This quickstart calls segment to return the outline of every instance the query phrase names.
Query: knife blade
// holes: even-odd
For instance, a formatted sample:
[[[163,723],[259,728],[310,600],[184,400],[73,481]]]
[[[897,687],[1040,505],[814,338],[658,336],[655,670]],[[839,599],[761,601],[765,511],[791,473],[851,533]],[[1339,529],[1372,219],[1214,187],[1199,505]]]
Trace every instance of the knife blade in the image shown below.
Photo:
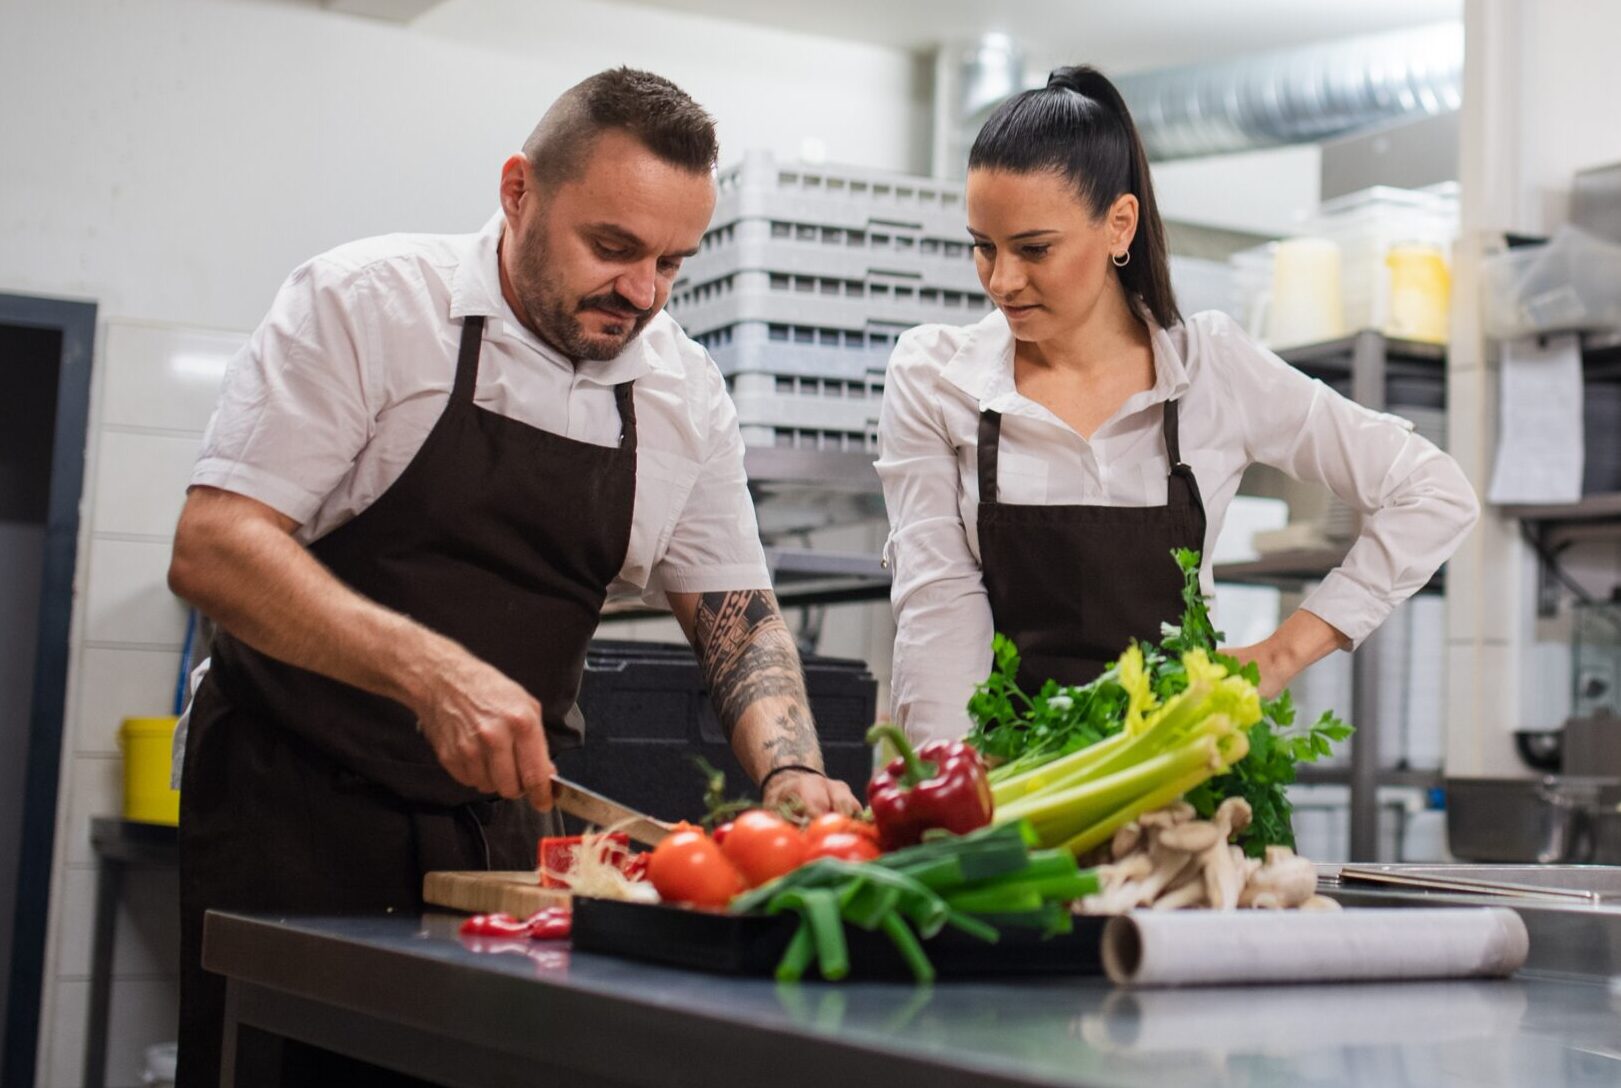
[[[603,829],[613,828],[626,834],[631,839],[646,846],[655,846],[673,830],[673,825],[653,818],[561,777],[553,777],[552,782],[552,796],[555,805],[564,812]]]

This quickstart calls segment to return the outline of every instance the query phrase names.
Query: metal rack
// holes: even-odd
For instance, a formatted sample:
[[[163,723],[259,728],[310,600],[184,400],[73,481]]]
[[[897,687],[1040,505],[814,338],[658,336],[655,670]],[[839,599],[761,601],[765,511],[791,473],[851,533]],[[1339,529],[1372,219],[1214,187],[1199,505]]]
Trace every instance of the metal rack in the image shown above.
[[[1575,503],[1543,504],[1508,504],[1496,508],[1505,516],[1519,520],[1538,557],[1538,613],[1551,616],[1557,609],[1558,583],[1549,567],[1550,558],[1569,545],[1586,542],[1621,540],[1621,492],[1587,494]],[[1583,373],[1586,380],[1614,381],[1621,378],[1621,329],[1582,334]]]
[[[1380,666],[1380,641],[1371,638],[1352,657],[1352,695],[1347,714],[1357,727],[1351,739],[1349,769],[1311,769],[1300,774],[1300,784],[1348,784],[1350,788],[1350,861],[1376,861],[1379,839],[1379,785],[1438,785],[1436,773],[1380,769],[1377,684]],[[1444,378],[1445,345],[1389,338],[1371,329],[1331,341],[1280,350],[1279,355],[1298,369],[1327,381],[1349,377],[1353,400],[1380,411],[1387,407],[1387,379],[1402,374]],[[1291,588],[1326,577],[1345,557],[1344,549],[1299,549],[1271,554],[1248,562],[1216,565],[1212,575],[1218,582]],[[1439,574],[1425,589],[1440,590]]]

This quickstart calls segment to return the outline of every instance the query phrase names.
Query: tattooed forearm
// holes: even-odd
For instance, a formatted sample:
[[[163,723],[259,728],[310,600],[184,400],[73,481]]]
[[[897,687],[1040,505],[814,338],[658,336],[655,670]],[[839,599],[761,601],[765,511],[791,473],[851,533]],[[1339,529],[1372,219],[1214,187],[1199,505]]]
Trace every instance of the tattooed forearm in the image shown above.
[[[774,716],[774,729],[771,736],[761,746],[767,754],[769,766],[795,765],[820,767],[821,763],[819,744],[813,722],[800,705],[794,704]]]
[[[814,729],[810,722],[799,658],[792,639],[768,589],[701,594],[694,622],[694,643],[724,732],[730,740],[748,707],[768,697],[782,697],[794,701],[788,709],[800,716],[813,753],[816,747]],[[794,733],[785,723],[783,736]]]

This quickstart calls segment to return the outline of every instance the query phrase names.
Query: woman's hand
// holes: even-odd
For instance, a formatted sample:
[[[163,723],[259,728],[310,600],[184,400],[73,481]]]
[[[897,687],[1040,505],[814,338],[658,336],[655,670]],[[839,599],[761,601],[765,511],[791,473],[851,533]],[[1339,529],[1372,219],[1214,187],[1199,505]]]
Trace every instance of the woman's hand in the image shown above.
[[[1266,640],[1248,646],[1225,648],[1221,651],[1245,663],[1256,662],[1260,673],[1259,693],[1265,699],[1274,698],[1287,687],[1300,672],[1337,649],[1351,649],[1350,640],[1330,624],[1313,614],[1302,610],[1294,613]]]

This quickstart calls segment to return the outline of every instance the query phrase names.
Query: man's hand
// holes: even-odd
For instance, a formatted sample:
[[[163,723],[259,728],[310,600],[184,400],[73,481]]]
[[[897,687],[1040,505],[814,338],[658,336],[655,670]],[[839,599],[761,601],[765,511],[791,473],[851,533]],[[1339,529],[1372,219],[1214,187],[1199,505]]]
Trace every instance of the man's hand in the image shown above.
[[[671,608],[693,646],[704,672],[719,720],[741,764],[755,782],[763,781],[774,766],[795,765],[822,770],[821,752],[807,698],[797,649],[769,589],[692,594],[670,593]],[[771,778],[764,801],[769,806],[792,799],[801,803],[810,816],[830,811],[853,812],[860,809],[847,787],[814,774],[785,772]]]
[[[426,700],[413,701],[421,729],[444,768],[456,781],[485,793],[495,793],[509,799],[527,797],[534,806],[543,811],[551,810],[551,782],[554,772],[543,727],[540,704],[527,691],[494,668],[454,646],[448,660],[432,679]]]
[[[847,815],[856,815],[862,807],[846,784],[841,781],[806,772],[785,771],[774,776],[768,784],[763,800],[763,807],[773,810],[786,805],[807,817],[813,818],[831,811]]]
[[[536,701],[515,683],[453,641],[358,594],[334,576],[292,536],[298,523],[261,502],[228,491],[198,486],[190,490],[177,530],[169,577],[171,589],[261,653],[403,703],[418,715],[420,726],[446,770],[461,784],[509,797],[528,796],[537,807],[549,809],[552,769]]]

